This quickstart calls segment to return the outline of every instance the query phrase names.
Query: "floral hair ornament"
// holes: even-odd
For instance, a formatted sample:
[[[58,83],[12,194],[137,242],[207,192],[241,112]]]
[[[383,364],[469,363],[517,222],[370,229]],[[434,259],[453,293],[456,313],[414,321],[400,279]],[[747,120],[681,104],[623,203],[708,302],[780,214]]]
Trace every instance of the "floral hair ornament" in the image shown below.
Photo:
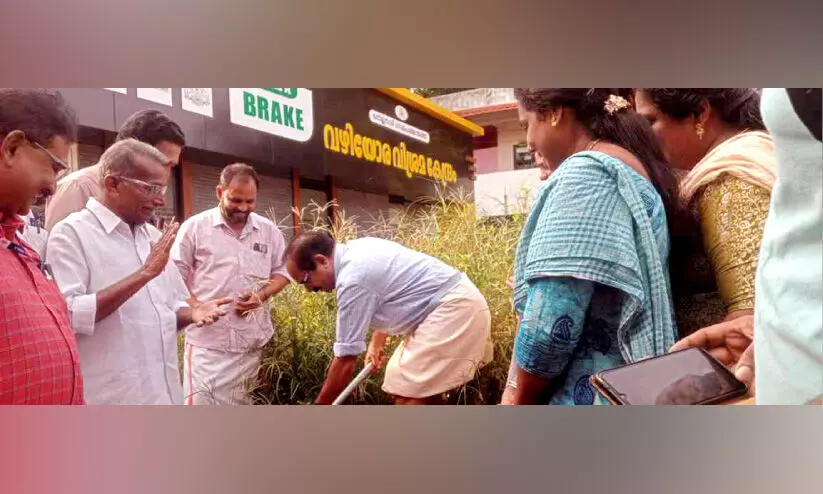
[[[630,106],[629,102],[624,98],[618,95],[611,94],[605,102],[604,109],[611,115],[627,108]]]

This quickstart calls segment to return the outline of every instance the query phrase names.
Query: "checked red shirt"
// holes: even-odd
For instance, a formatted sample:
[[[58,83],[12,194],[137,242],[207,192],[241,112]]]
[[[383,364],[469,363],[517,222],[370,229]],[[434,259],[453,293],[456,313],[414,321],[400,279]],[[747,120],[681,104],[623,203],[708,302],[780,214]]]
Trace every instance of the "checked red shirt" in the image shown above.
[[[29,404],[57,405],[84,404],[83,387],[75,336],[71,327],[66,303],[56,283],[46,277],[41,268],[40,259],[36,252],[14,236],[22,221],[18,217],[4,218],[0,212],[0,405]]]

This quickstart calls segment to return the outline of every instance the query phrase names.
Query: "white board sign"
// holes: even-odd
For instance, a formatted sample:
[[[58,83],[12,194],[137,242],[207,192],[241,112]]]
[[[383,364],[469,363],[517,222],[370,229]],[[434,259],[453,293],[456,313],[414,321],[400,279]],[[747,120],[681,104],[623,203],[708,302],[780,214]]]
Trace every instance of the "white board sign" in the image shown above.
[[[313,111],[312,91],[305,88],[229,88],[230,118],[232,123],[288,139],[300,142],[307,142],[312,136],[314,124]]]
[[[173,99],[172,98],[172,88],[137,88],[137,97],[139,98],[168,106],[172,106]]]
[[[427,144],[430,142],[430,134],[427,132],[388,115],[382,113],[375,110],[369,110],[369,118],[372,123],[397,133],[414,139]],[[396,111],[396,113],[403,115],[403,112]]]
[[[181,88],[182,100],[182,109],[188,111],[213,118],[213,109],[212,88]]]

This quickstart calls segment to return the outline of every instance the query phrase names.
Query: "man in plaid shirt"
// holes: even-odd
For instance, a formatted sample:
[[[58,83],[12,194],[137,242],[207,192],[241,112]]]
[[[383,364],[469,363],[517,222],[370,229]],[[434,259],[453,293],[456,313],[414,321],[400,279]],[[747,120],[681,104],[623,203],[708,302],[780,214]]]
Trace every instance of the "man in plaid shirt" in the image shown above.
[[[71,143],[76,142],[77,126],[75,114],[59,93],[45,90],[0,89],[0,220],[0,405],[15,404],[85,404],[75,335],[70,325],[66,303],[51,275],[48,266],[42,263],[40,256],[17,235],[24,225],[21,216],[28,214],[31,204],[54,192],[56,175],[65,169]]]

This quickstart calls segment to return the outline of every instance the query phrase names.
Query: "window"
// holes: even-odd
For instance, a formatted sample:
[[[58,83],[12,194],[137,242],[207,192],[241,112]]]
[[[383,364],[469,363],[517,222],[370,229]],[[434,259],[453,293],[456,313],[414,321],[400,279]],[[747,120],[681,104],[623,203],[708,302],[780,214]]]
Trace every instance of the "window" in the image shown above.
[[[514,155],[514,170],[533,168],[535,164],[534,154],[528,150],[528,146],[524,143],[514,145],[513,149]]]

